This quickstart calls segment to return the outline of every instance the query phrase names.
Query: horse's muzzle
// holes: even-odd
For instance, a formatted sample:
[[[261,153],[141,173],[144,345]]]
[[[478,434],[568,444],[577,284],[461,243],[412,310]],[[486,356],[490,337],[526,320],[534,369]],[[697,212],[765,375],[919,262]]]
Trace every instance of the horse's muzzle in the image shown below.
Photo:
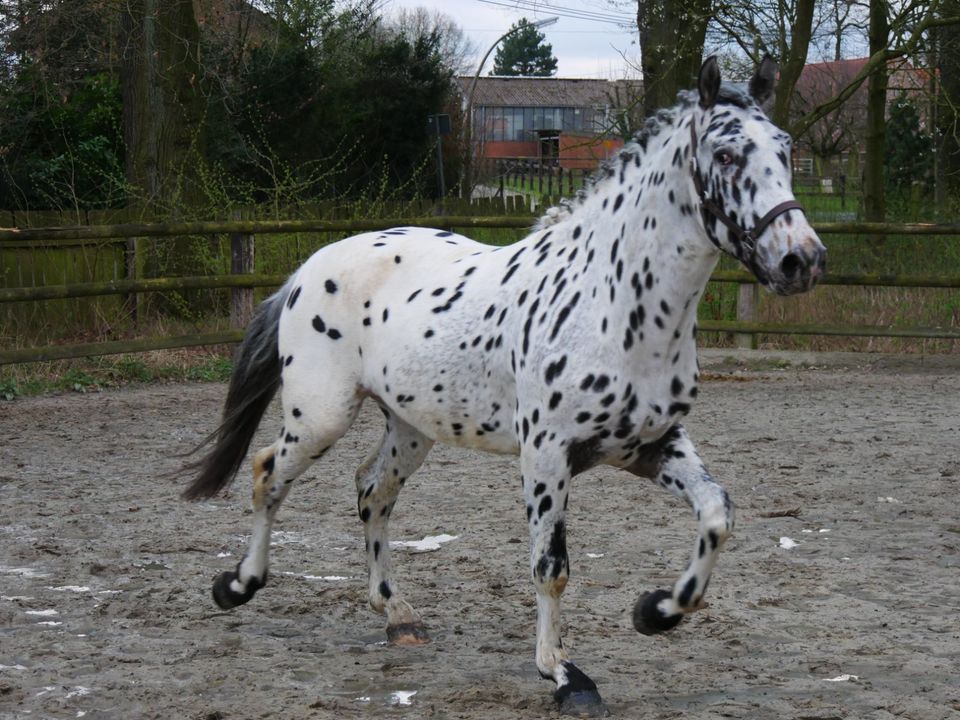
[[[771,268],[768,272],[769,288],[777,294],[785,296],[802,293],[813,289],[826,272],[826,249],[815,236],[804,243],[796,246],[783,256],[775,268]]]

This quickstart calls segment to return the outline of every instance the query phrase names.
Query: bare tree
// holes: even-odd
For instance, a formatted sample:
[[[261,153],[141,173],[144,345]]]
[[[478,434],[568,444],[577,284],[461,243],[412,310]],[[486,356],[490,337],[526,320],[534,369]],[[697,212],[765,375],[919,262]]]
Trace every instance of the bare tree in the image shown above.
[[[204,116],[204,100],[201,90],[199,56],[199,31],[192,0],[127,0],[122,10],[123,40],[122,88],[124,111],[124,134],[127,147],[127,181],[137,189],[144,205],[173,205],[189,200],[194,189],[190,187],[188,158],[191,147],[198,139]]]
[[[436,33],[440,40],[440,52],[445,66],[451,70],[454,75],[465,75],[470,74],[475,65],[475,59],[478,49],[475,43],[467,37],[460,26],[450,17],[439,11],[431,11],[423,7],[411,8],[402,8],[393,16],[391,24],[398,30],[411,37],[426,36]]]
[[[845,153],[857,150],[862,139],[863,118],[866,112],[866,93],[865,88],[850,97],[847,101],[813,123],[801,138],[797,138],[798,144],[807,146],[815,157],[826,160],[839,157]],[[831,99],[850,83],[859,68],[858,61],[841,61],[815,64],[806,67],[800,82],[795,87],[795,97],[791,107],[791,114],[788,126],[794,125],[803,117],[821,104]]]
[[[707,25],[712,15],[712,0],[637,0],[637,22],[641,52],[641,64],[644,82],[643,106],[647,115],[651,115],[661,108],[674,104],[678,90],[694,87],[699,68],[702,62]]]
[[[934,64],[938,71],[939,83],[939,95],[936,100],[938,146],[936,155],[938,166],[937,178],[938,198],[941,202],[947,200],[947,192],[952,192],[954,202],[960,201],[960,23],[941,28],[937,36],[936,60]],[[941,14],[946,17],[960,16],[960,0],[945,0],[942,5]]]
[[[886,61],[876,65],[868,80],[866,116],[865,155],[863,186],[863,196],[864,214],[867,221],[882,222],[885,218],[885,197],[883,171],[886,134],[885,117],[887,100],[888,68]],[[870,0],[869,47],[871,57],[884,52],[888,44],[890,29],[887,0]]]

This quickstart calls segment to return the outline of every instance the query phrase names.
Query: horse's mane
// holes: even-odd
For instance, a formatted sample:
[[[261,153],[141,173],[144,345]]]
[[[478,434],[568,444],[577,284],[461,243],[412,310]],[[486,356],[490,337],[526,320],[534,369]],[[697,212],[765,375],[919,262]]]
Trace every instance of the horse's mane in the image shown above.
[[[680,117],[699,101],[699,93],[694,90],[683,90],[678,93],[676,104],[672,107],[659,110],[656,114],[646,119],[643,125],[623,147],[616,157],[602,161],[598,169],[586,179],[586,186],[578,190],[572,199],[561,199],[557,205],[547,209],[544,215],[540,217],[534,229],[542,229],[566,221],[589,196],[592,189],[618,174],[621,168],[632,161],[641,166],[644,158],[647,154],[649,141],[661,133],[664,128],[673,128]],[[750,107],[755,101],[751,98],[745,84],[722,83],[716,103],[733,105],[742,109]]]

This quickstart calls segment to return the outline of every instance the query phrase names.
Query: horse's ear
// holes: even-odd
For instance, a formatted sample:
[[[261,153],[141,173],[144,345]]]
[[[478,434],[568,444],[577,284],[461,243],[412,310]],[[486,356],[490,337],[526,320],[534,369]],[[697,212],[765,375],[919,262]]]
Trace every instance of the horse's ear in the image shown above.
[[[776,78],[779,67],[777,62],[767,55],[763,59],[749,83],[749,91],[751,96],[759,105],[763,105],[772,95],[774,90]]]
[[[698,78],[699,104],[705,110],[713,107],[717,101],[721,80],[721,78],[716,56],[711,56],[702,64]]]

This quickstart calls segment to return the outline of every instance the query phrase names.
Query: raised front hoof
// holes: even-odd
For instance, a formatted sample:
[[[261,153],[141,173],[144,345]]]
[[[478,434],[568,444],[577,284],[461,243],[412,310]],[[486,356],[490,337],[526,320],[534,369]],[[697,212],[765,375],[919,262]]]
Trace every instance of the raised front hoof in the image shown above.
[[[218,607],[225,610],[231,609],[247,602],[254,596],[255,592],[265,584],[254,578],[249,579],[244,592],[238,592],[231,587],[233,581],[238,580],[238,571],[223,572],[215,579],[212,589],[213,598]]]
[[[608,708],[603,702],[594,682],[584,673],[569,661],[563,663],[567,682],[555,690],[553,695],[561,715],[577,717],[606,717],[610,715]]]
[[[662,600],[671,597],[671,593],[664,590],[655,590],[640,597],[633,608],[633,623],[636,630],[645,635],[655,635],[672,629],[679,623],[683,616],[682,614],[668,615],[663,615],[657,605]]]
[[[413,622],[409,623],[402,623],[387,626],[387,637],[390,644],[401,646],[413,646],[426,644],[430,642],[430,638],[424,625],[419,622]]]

